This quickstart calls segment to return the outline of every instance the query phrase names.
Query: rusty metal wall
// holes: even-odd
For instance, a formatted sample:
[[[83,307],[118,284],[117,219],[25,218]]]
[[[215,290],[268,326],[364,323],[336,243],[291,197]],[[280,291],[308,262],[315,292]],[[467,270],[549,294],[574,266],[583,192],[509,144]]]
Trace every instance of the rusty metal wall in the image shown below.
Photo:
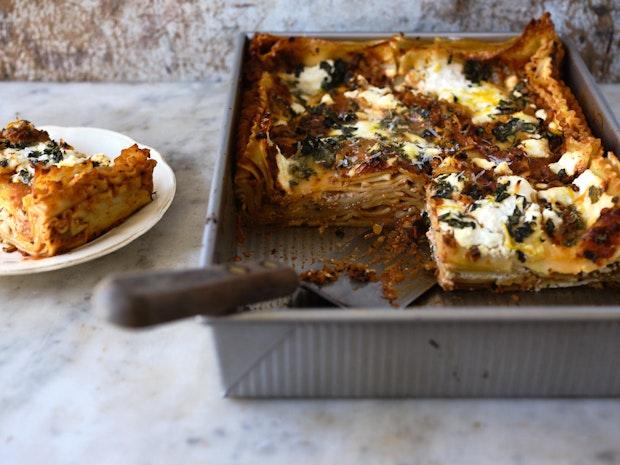
[[[620,15],[620,3],[616,0],[495,0],[394,0],[390,1],[336,0],[267,0],[263,1],[243,0],[81,0],[0,0],[0,79],[37,80],[165,81],[170,80],[197,80],[211,77],[222,78],[228,73],[234,36],[237,32],[246,30],[349,31],[518,31],[533,17],[539,16],[544,10],[550,11],[558,29],[576,42],[595,77],[602,82],[620,82],[620,35],[615,31]]]

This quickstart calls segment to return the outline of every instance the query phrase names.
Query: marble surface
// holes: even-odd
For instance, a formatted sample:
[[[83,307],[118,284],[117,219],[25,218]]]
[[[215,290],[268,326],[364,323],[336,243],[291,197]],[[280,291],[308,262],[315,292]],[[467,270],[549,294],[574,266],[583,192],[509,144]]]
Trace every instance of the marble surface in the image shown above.
[[[268,0],[254,1],[222,0],[131,1],[109,0],[29,0],[0,0],[0,65],[0,79],[79,81],[136,81],[195,80],[229,73],[232,56],[231,52],[236,35],[244,31],[404,31],[521,31],[529,21],[547,11],[551,13],[558,31],[573,40],[593,74],[601,81],[617,83],[620,79],[620,36],[617,32],[620,11],[615,0],[582,1],[578,0],[393,0],[386,2],[363,0]]]
[[[620,464],[620,400],[565,400],[244,401],[222,399],[210,331],[191,320],[140,333],[119,330],[97,319],[88,308],[92,286],[109,272],[132,269],[173,268],[197,265],[211,171],[216,151],[227,83],[185,84],[46,84],[0,83],[0,122],[18,115],[41,124],[90,125],[119,131],[160,150],[175,170],[178,182],[177,197],[163,220],[147,234],[125,248],[106,257],[67,270],[0,279],[0,464],[299,464],[462,464]],[[620,108],[620,86],[603,87],[614,108]]]

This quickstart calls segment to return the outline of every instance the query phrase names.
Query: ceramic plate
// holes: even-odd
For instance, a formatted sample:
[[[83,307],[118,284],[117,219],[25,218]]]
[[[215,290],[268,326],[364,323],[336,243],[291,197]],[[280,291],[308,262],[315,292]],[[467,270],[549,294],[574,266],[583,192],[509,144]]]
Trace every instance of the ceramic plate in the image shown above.
[[[172,202],[176,186],[174,173],[155,149],[138,143],[141,148],[148,148],[153,159],[158,161],[153,173],[155,194],[152,202],[135,213],[121,224],[94,240],[69,252],[48,258],[36,259],[22,256],[19,252],[8,253],[0,251],[0,275],[10,275],[27,274],[54,270],[79,264],[108,254],[128,244],[152,228],[161,218]],[[135,144],[134,140],[122,134],[103,129],[84,127],[41,126],[40,129],[46,130],[53,140],[64,139],[76,149],[87,154],[103,153],[111,157],[116,157],[122,149]]]

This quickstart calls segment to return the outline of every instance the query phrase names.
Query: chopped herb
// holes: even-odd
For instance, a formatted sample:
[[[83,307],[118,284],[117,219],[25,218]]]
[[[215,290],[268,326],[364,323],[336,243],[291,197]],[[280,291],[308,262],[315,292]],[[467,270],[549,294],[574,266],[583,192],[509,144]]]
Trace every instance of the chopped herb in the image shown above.
[[[561,134],[555,134],[551,132],[547,132],[545,136],[547,138],[549,145],[550,149],[553,151],[557,149],[563,144],[564,138]]]
[[[598,202],[604,190],[600,188],[595,186],[590,186],[588,190],[588,194],[592,204],[594,204]]]
[[[0,159],[0,167],[4,167],[8,166],[9,162],[8,159],[4,158],[2,159]]]
[[[21,179],[23,183],[28,184],[30,184],[31,181],[33,176],[29,171],[25,169],[21,169],[18,173],[18,175]]]
[[[391,132],[394,132],[401,126],[406,122],[398,115],[394,115],[390,113],[382,119],[379,123],[380,127],[384,128]]]
[[[477,200],[481,199],[484,195],[483,191],[481,190],[479,186],[474,183],[468,183],[465,187],[462,192],[465,195],[467,195],[473,199]]]
[[[318,105],[309,107],[308,111],[309,111],[310,114],[315,115],[321,115],[326,114],[326,112],[327,108],[325,104],[321,103]]]
[[[526,257],[524,253],[520,250],[518,250],[516,251],[518,260],[523,263],[526,261]]]
[[[563,230],[564,245],[568,247],[575,245],[580,237],[582,232],[585,228],[585,223],[578,210],[574,205],[570,205],[562,212]]]
[[[526,122],[520,119],[516,118],[511,118],[508,122],[504,123],[500,123],[495,126],[492,130],[493,134],[498,141],[503,142],[507,141],[508,137],[512,136],[521,131],[529,133],[535,133],[539,125],[532,123]]]
[[[461,214],[456,214],[459,216],[454,216],[450,213],[446,213],[439,216],[438,220],[446,223],[454,228],[461,229],[469,227],[474,229],[477,225],[471,221],[467,221]]]
[[[368,162],[372,165],[376,165],[386,160],[390,157],[395,155],[406,159],[406,155],[403,148],[403,142],[399,142],[395,141],[394,142],[380,141],[377,147],[369,151],[369,158]]]
[[[500,114],[511,114],[520,111],[524,109],[527,103],[526,99],[522,97],[515,98],[508,100],[500,99],[499,103],[497,108]]]
[[[596,261],[597,259],[597,254],[593,251],[587,250],[585,251],[584,252],[584,257],[587,259],[592,261]]]
[[[320,62],[320,68],[328,73],[328,77],[323,80],[321,87],[325,90],[330,90],[335,88],[347,81],[349,76],[349,68],[346,62],[340,59],[336,59],[333,64],[333,65],[326,61]]]
[[[342,134],[345,138],[349,138],[353,136],[356,130],[357,129],[353,126],[342,126],[341,129]]]
[[[342,113],[337,116],[337,118],[341,121],[345,123],[349,123],[357,121],[357,115],[353,112],[345,112],[347,113]]]
[[[444,198],[448,199],[451,198],[454,188],[449,182],[441,180],[442,181],[436,181],[435,188],[435,192],[432,197],[435,198]]]
[[[290,166],[288,171],[291,176],[305,180],[309,179],[313,175],[317,173],[305,163],[297,163]],[[296,180],[293,185],[298,184]]]
[[[523,82],[519,82],[515,87],[508,100],[501,99],[497,107],[500,114],[511,114],[520,111],[524,109],[528,103],[528,99],[523,95],[528,93],[525,85]]]
[[[510,196],[510,195],[507,191],[509,184],[507,183],[503,184],[499,184],[495,193],[496,197],[495,198],[496,202],[500,202],[504,200]]]
[[[58,145],[52,140],[44,150],[43,153],[48,156],[52,163],[57,163],[63,160],[64,157],[62,151]]]
[[[312,157],[316,162],[331,166],[335,160],[335,154],[339,145],[338,139],[331,137],[322,138],[314,136],[308,135],[299,143],[299,149],[302,155]]]
[[[491,66],[487,63],[475,60],[469,60],[465,62],[464,69],[465,78],[474,83],[478,83],[481,81],[490,79],[491,73]]]
[[[558,177],[561,181],[566,182],[570,178],[567,174],[565,169],[563,168],[557,172],[557,175]]]
[[[12,143],[8,140],[4,140],[3,143],[4,141],[5,148],[11,148],[19,150],[26,148],[26,143]]]
[[[324,126],[327,128],[332,128],[337,127],[339,126],[339,122],[337,120],[330,116],[326,116],[323,121]]]
[[[555,224],[552,219],[547,219],[544,225],[545,232],[546,232],[548,236],[553,237],[555,230]]]
[[[425,138],[429,138],[438,137],[438,136],[437,132],[434,129],[430,128],[426,128],[422,133],[422,137]]]
[[[304,66],[302,63],[298,63],[295,67],[294,70],[294,74],[296,78],[299,78],[304,68]]]
[[[512,214],[508,217],[506,226],[508,231],[510,235],[516,242],[520,243],[522,242],[533,233],[533,222],[522,222],[523,212],[516,206]]]

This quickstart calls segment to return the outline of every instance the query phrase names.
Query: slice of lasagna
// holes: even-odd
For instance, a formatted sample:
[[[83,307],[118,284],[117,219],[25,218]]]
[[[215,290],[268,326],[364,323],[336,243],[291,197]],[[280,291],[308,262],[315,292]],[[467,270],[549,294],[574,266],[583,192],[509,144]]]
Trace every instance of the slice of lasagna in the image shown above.
[[[444,288],[487,286],[534,288],[614,279],[616,266],[620,257],[619,162],[615,155],[604,151],[600,141],[592,135],[577,101],[559,75],[564,50],[547,13],[539,20],[531,22],[521,36],[502,42],[409,39],[399,36],[375,42],[344,42],[259,35],[252,40],[245,77],[235,181],[243,215],[251,221],[284,225],[329,225],[364,226],[396,224],[401,217],[428,214],[431,223],[427,235],[437,264],[439,281]]]
[[[124,149],[114,161],[101,154],[89,156],[79,152],[63,141],[52,141],[47,132],[36,129],[32,124],[24,120],[17,120],[10,123],[0,133],[0,241],[26,255],[37,257],[49,257],[78,247],[102,234],[151,201],[153,190],[152,173],[156,162],[149,158],[149,151],[135,146]]]

